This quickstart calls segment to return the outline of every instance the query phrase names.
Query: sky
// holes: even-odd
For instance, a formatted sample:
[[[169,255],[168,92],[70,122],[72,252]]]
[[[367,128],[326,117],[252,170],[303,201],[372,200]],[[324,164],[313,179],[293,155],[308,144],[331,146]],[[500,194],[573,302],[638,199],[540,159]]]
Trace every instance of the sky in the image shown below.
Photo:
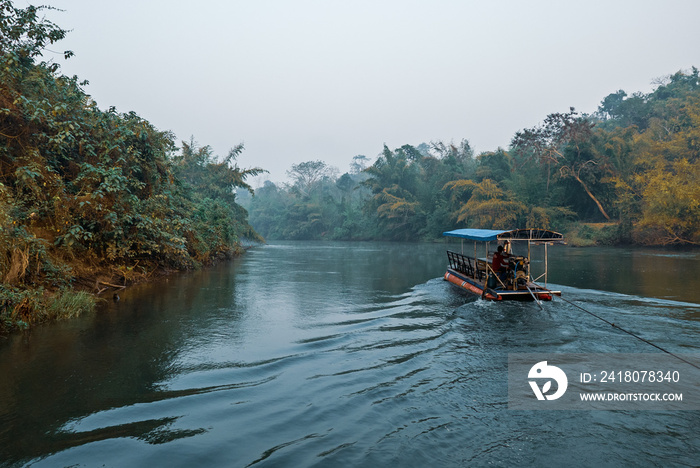
[[[70,32],[64,40],[49,47],[45,57],[59,63],[64,74],[90,81],[85,90],[103,110],[113,106],[120,112],[133,111],[161,130],[173,131],[179,143],[193,138],[200,146],[208,145],[222,157],[238,144],[245,144],[237,163],[243,168],[262,167],[270,172],[250,182],[259,187],[264,179],[283,183],[292,164],[319,159],[345,173],[355,155],[365,155],[373,161],[386,144],[391,150],[406,144],[469,141],[476,153],[506,148],[517,131],[540,124],[549,113],[566,112],[571,106],[584,113],[594,113],[604,97],[623,88],[627,93],[652,91],[658,79],[700,64],[700,0],[590,0],[585,1],[478,0],[284,0],[118,0],[44,0],[40,2],[63,11],[44,11],[45,17]],[[76,56],[64,61],[62,51],[71,49]],[[15,0],[17,8],[35,2]]]

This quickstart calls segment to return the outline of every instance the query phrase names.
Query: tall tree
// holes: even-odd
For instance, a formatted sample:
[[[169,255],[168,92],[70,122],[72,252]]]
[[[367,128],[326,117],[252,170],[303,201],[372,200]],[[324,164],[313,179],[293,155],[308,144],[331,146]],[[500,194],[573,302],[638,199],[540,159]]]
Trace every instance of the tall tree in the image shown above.
[[[543,125],[517,132],[512,142],[513,148],[517,151],[531,152],[539,163],[555,166],[563,178],[571,177],[578,182],[588,196],[593,201],[604,218],[610,220],[609,216],[598,197],[592,192],[590,183],[586,181],[586,177],[601,163],[593,152],[592,137],[592,129],[594,125],[586,118],[580,115],[571,107],[569,112],[564,114],[559,113],[551,114],[545,119]]]
[[[423,218],[425,214],[421,209],[416,196],[420,178],[420,167],[417,163],[423,156],[414,148],[407,145],[392,151],[385,145],[382,153],[372,166],[368,167],[365,171],[370,176],[361,184],[371,190],[372,196],[365,205],[366,212],[378,217],[379,225],[392,237],[397,238],[408,239],[417,235],[417,228],[424,223]]]
[[[312,189],[325,177],[329,177],[333,174],[334,170],[331,166],[328,166],[325,162],[318,160],[294,164],[287,173],[293,180],[293,186],[302,196],[307,197],[311,194]]]
[[[627,97],[627,93],[621,89],[616,92],[610,94],[604,98],[598,108],[597,115],[604,120],[609,119],[615,119],[621,116],[621,110],[623,106],[623,100]]]

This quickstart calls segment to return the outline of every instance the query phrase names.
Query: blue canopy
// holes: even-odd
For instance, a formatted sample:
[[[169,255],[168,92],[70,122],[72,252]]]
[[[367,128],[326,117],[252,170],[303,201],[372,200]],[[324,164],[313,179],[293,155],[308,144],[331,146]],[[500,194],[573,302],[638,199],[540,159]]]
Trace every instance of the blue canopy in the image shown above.
[[[483,229],[456,229],[458,230],[448,231],[443,233],[444,236],[458,237],[460,238],[484,242],[497,240],[499,235],[505,232],[509,232],[510,231]]]
[[[548,242],[563,243],[564,239],[562,234],[553,231],[542,229],[527,229],[505,230],[473,229],[456,229],[458,230],[446,231],[442,235],[483,242],[487,242],[497,240],[526,240],[538,242]]]

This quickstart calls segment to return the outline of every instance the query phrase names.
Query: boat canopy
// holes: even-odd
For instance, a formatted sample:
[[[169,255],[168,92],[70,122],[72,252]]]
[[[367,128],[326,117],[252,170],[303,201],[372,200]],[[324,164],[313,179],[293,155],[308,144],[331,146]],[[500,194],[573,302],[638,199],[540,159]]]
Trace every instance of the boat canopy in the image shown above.
[[[458,230],[447,231],[442,234],[445,236],[455,237],[483,242],[487,242],[497,240],[517,240],[548,243],[564,243],[564,238],[562,234],[553,231],[542,229],[527,229],[505,230],[475,229],[456,229]]]

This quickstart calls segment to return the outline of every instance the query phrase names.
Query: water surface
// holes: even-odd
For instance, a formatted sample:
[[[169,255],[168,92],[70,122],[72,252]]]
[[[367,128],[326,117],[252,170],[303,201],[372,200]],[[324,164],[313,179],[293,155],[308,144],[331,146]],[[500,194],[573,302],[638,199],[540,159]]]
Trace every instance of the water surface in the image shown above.
[[[482,466],[487,465],[694,466],[700,458],[700,419],[696,411],[514,411],[507,408],[507,353],[647,353],[655,350],[560,300],[545,304],[489,303],[461,293],[442,280],[445,245],[369,243],[321,243],[281,242],[254,249],[233,262],[125,291],[119,303],[108,303],[94,316],[42,327],[0,342],[0,461],[5,466]],[[675,353],[697,353],[700,311],[697,253],[656,250],[550,248],[550,281],[570,300],[633,331]]]

